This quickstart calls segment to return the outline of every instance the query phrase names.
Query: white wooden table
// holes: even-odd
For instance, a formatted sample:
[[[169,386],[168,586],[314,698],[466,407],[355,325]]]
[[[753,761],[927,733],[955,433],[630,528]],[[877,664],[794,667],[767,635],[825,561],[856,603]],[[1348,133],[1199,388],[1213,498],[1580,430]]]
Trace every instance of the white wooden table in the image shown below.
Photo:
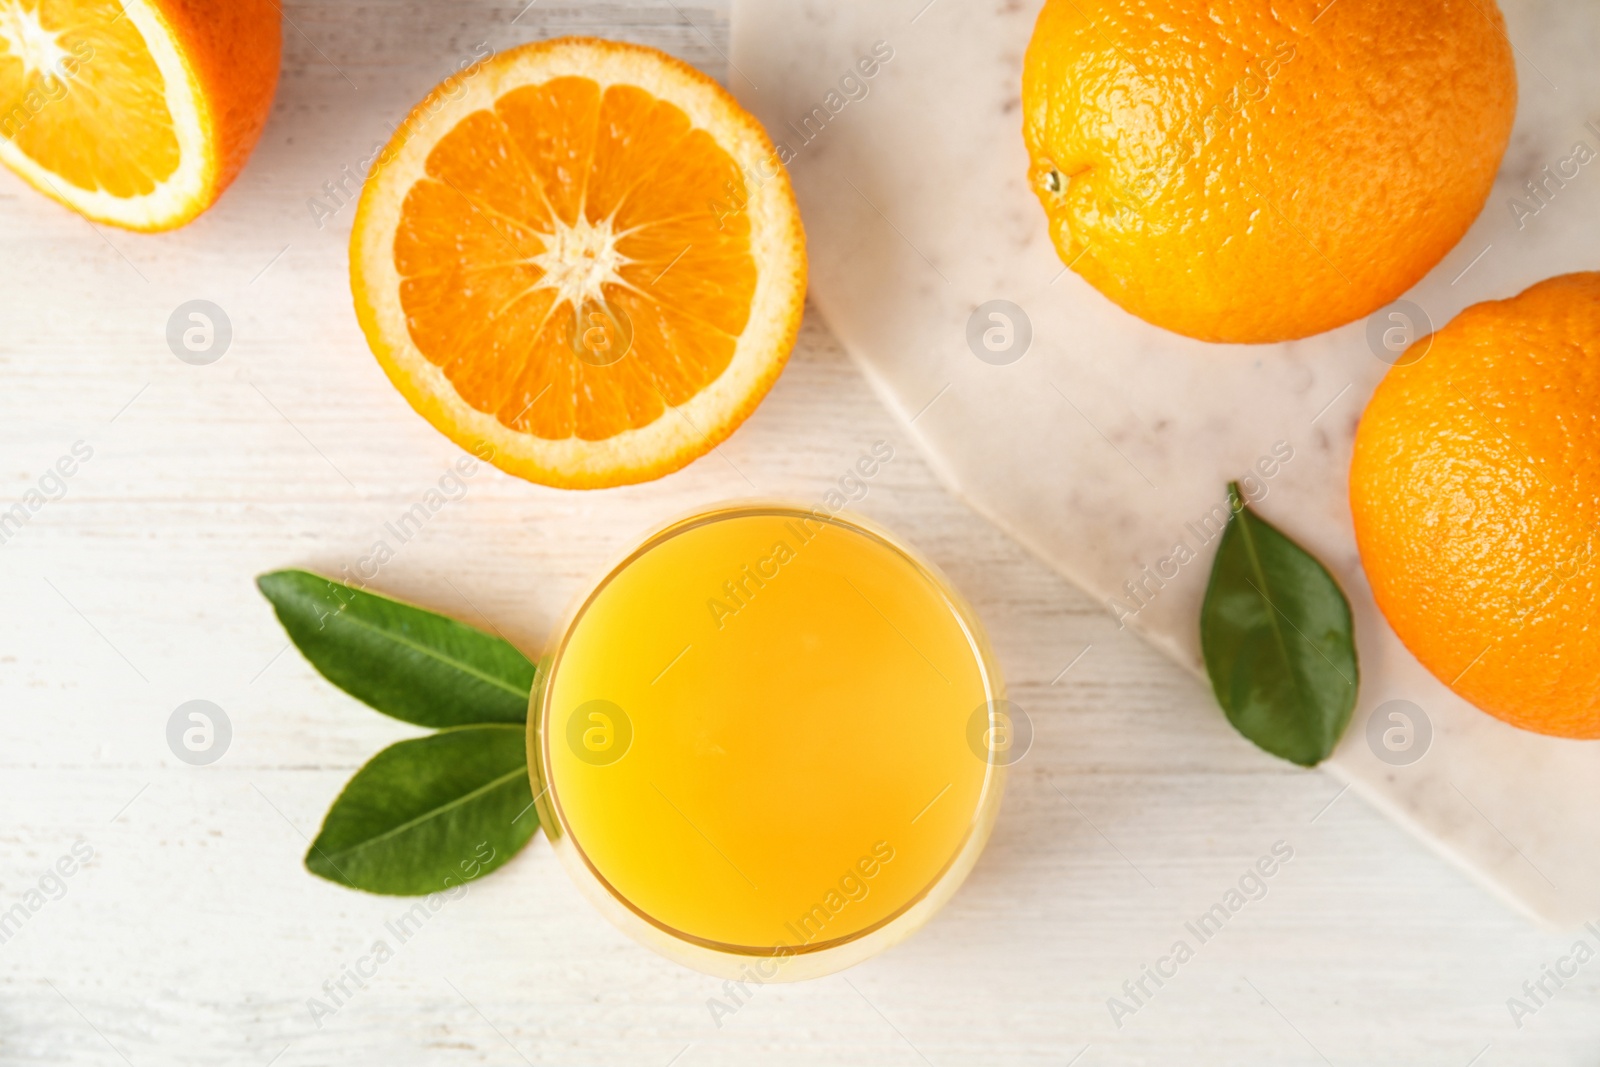
[[[1516,1027],[1506,1005],[1572,942],[1530,926],[1323,776],[1269,759],[1234,734],[1202,688],[945,493],[814,315],[770,400],[717,454],[655,484],[593,495],[548,491],[485,469],[381,570],[374,587],[496,627],[532,651],[598,565],[657,520],[751,491],[817,498],[878,438],[897,448],[858,509],[904,533],[952,576],[986,620],[1016,700],[1033,715],[1038,740],[1013,776],[998,830],[975,874],[947,910],[909,943],[840,977],[762,990],[719,1028],[706,1005],[723,987],[634,946],[586,907],[539,838],[516,861],[444,908],[402,946],[386,928],[411,902],[347,892],[306,874],[299,859],[339,785],[374,751],[409,732],[326,685],[291,649],[250,579],[272,567],[351,568],[459,454],[389,388],[354,324],[345,277],[350,207],[318,229],[307,204],[463,55],[570,31],[652,42],[721,75],[727,14],[701,5],[291,2],[284,72],[274,117],[250,167],[217,208],[181,233],[151,238],[95,229],[0,174],[0,512],[81,441],[94,452],[0,548],[0,715],[0,914],[21,902],[26,916],[0,946],[0,1064],[824,1064],[1593,1064],[1600,1046],[1600,963],[1590,963]],[[223,306],[235,333],[229,351],[209,367],[179,362],[164,340],[168,315],[195,297]],[[191,698],[225,708],[234,736],[216,764],[190,767],[167,748],[168,716]],[[1266,889],[1202,945],[1185,929],[1279,841],[1294,852]],[[306,1006],[382,937],[396,955],[319,1026]],[[1197,951],[1116,1026],[1106,1003],[1182,937]],[[94,858],[60,881],[46,875],[77,844]]]

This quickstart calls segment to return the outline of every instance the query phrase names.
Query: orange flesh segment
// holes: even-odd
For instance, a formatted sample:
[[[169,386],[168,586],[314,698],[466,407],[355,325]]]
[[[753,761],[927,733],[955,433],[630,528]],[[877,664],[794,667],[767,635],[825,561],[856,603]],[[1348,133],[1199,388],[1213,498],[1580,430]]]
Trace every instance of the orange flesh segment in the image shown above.
[[[420,352],[443,371],[465,402],[514,430],[546,439],[602,440],[651,423],[703,390],[726,369],[748,320],[757,280],[748,220],[738,208],[746,198],[744,178],[735,161],[706,131],[692,127],[684,111],[636,87],[615,84],[604,90],[590,78],[564,77],[505,93],[491,110],[474,111],[441,138],[426,158],[426,175],[406,195],[393,247],[409,333]],[[632,326],[627,357],[603,366],[579,357],[578,325],[601,307],[579,294],[599,295]]]
[[[0,0],[0,134],[60,179],[80,189],[127,198],[149,193],[178,170],[180,149],[167,103],[165,81],[133,21],[123,15],[118,0]]]

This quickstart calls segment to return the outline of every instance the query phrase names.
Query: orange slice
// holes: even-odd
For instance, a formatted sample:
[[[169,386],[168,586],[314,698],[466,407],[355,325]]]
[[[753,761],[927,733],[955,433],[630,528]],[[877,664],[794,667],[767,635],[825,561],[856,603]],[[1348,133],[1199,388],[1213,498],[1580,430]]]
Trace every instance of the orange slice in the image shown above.
[[[136,230],[165,230],[184,224],[210,206],[238,173],[265,124],[275,90],[281,45],[280,14],[274,0],[237,0],[205,5],[180,0],[0,0],[0,160],[40,191],[92,219]]]
[[[385,372],[414,408],[450,438],[514,474],[552,486],[590,488],[641,482],[678,469],[725,439],[759,403],[782,369],[797,333],[805,292],[804,236],[788,178],[760,125],[711,79],[655,49],[591,39],[568,38],[514,48],[438,85],[403,123],[366,182],[351,238],[351,286],[362,329]]]

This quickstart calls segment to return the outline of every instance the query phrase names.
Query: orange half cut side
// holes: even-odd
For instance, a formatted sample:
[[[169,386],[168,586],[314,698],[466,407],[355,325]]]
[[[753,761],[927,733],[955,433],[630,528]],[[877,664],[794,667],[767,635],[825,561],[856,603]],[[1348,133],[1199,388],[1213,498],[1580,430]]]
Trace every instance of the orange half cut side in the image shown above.
[[[644,481],[679,468],[725,439],[750,413],[778,376],[797,335],[805,288],[804,238],[789,182],[760,126],[708,77],[651,48],[570,38],[517,48],[452,77],[411,113],[367,181],[351,239],[352,288],[363,329],[384,370],[412,405],[447,436],[511,472],[552,486],[597,487]]]
[[[211,205],[239,172],[266,123],[276,85],[280,52],[280,14],[275,0],[230,0],[225,4],[198,5],[171,0],[0,0],[0,161],[40,191],[93,220],[141,231],[167,230],[186,223]]]

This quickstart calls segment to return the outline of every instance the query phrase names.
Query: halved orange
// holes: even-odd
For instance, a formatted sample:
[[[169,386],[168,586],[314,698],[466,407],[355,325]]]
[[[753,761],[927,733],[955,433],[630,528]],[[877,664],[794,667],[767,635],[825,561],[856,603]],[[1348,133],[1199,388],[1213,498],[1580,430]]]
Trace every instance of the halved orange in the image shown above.
[[[680,468],[724,440],[754,409],[781,371],[797,334],[807,279],[803,231],[788,177],[761,126],[710,78],[653,48],[582,38],[565,38],[511,49],[453,77],[435,89],[402,124],[365,183],[351,238],[351,281],[358,318],[380,365],[414,408],[451,439],[513,473],[552,486],[590,488],[641,482]]]
[[[273,0],[0,0],[0,160],[40,191],[92,219],[136,230],[165,230],[184,224],[211,205],[239,172],[265,125],[276,87],[281,47],[281,14]]]

